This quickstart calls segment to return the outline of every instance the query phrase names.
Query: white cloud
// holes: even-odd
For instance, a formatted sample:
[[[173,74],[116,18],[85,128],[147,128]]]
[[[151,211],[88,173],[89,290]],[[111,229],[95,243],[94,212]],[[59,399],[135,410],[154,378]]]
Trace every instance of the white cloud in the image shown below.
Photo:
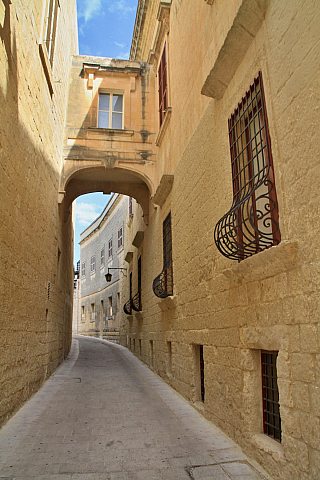
[[[102,0],[84,0],[83,6],[82,7],[79,13],[79,17],[83,17],[86,23],[94,17],[94,16],[99,15],[102,13]]]
[[[89,225],[101,214],[103,207],[102,207],[98,204],[91,204],[80,202],[79,204],[77,201],[76,206],[76,219],[80,227],[85,227]]]
[[[119,43],[115,41],[114,40],[114,44],[119,47],[122,48],[125,46],[123,43]]]
[[[130,51],[126,51],[128,52],[120,52],[117,56],[118,59],[127,60],[128,60],[130,55]]]
[[[136,7],[131,7],[127,5],[126,4],[125,0],[113,0],[111,5],[108,8],[109,12],[114,13],[114,12],[118,12],[124,16],[125,16],[136,11]]]

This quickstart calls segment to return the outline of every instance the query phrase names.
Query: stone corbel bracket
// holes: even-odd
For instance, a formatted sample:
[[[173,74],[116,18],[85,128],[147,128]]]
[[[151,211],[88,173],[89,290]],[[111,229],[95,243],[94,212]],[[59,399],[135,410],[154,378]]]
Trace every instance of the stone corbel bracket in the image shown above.
[[[269,2],[269,0],[243,0],[232,25],[218,54],[211,70],[205,81],[201,91],[203,95],[218,99],[222,98],[226,89],[243,59],[249,47],[263,23]]]
[[[172,189],[174,179],[174,175],[167,174],[163,174],[159,184],[154,195],[151,199],[153,203],[162,207],[166,200]]]
[[[169,34],[170,28],[170,16],[171,0],[162,0],[159,5],[157,16],[157,26],[154,35],[152,44],[152,48],[150,49],[147,61],[148,64],[152,64],[156,68],[158,57],[159,59],[161,44],[164,36]]]

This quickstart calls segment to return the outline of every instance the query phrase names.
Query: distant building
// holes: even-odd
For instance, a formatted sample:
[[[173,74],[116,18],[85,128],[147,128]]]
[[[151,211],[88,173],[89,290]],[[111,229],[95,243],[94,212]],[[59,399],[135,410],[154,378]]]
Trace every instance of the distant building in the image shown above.
[[[100,216],[81,234],[80,245],[79,284],[80,289],[79,296],[77,326],[77,333],[103,338],[118,342],[119,338],[120,313],[122,308],[121,297],[121,286],[126,274],[124,263],[124,251],[125,229],[129,214],[129,197],[117,194],[113,195]],[[112,276],[111,281],[107,281],[105,275],[109,272]]]

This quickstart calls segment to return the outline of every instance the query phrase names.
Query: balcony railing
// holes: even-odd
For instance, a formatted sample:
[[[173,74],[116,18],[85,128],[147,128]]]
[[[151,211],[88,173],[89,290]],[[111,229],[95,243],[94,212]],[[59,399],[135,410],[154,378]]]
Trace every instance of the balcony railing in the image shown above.
[[[173,281],[172,266],[171,261],[154,280],[153,283],[153,291],[156,296],[160,298],[165,298],[173,295]]]
[[[132,297],[131,301],[131,305],[132,309],[138,312],[142,311],[141,298],[141,293],[139,290],[138,293]]]
[[[130,298],[124,305],[123,308],[124,313],[127,315],[132,315],[132,311],[131,300]]]

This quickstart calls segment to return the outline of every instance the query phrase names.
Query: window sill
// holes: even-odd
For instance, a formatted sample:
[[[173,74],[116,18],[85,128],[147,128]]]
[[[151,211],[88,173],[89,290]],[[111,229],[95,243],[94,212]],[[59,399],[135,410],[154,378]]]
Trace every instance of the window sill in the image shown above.
[[[177,297],[173,295],[174,296],[171,296],[161,299],[157,302],[160,308],[163,312],[166,311],[176,308],[177,304]]]
[[[273,246],[263,251],[249,257],[233,266],[222,271],[222,274],[229,278],[234,277],[238,277],[243,283],[250,282],[270,277],[293,268],[296,264],[298,252],[298,242],[294,240],[295,241],[281,241],[278,246]]]
[[[161,144],[162,140],[169,123],[169,121],[171,117],[172,111],[172,107],[168,107],[166,110],[164,118],[160,129],[155,141],[155,143],[158,147]]]
[[[257,449],[272,456],[275,461],[280,462],[285,460],[283,446],[277,441],[266,435],[261,433],[262,434],[257,434],[253,435],[252,439],[254,444]]]
[[[105,134],[109,136],[111,135],[114,136],[133,136],[134,132],[133,130],[121,129],[112,129],[97,127],[88,127],[88,129],[87,129],[89,133],[98,134]]]
[[[47,82],[48,86],[51,95],[52,97],[54,92],[53,88],[53,84],[52,67],[51,67],[46,48],[43,43],[39,43],[39,51],[42,64]]]

